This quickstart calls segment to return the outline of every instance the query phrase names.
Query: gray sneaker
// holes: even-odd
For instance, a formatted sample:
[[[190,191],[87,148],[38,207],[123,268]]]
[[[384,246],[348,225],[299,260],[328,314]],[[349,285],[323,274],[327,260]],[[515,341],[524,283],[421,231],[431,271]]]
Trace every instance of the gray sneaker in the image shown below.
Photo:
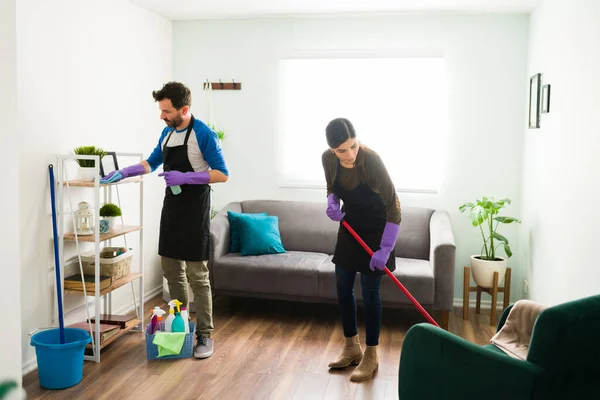
[[[197,342],[194,353],[194,357],[200,359],[206,358],[210,357],[213,353],[213,341],[211,338],[207,337],[197,334]]]

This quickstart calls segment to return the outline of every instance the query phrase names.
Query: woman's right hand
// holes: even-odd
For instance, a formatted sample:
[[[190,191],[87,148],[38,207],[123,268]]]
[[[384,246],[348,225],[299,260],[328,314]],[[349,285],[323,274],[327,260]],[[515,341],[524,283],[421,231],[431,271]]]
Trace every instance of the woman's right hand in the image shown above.
[[[332,220],[338,222],[343,219],[345,215],[340,209],[340,200],[335,194],[331,193],[328,197],[328,206],[326,212],[327,216]]]

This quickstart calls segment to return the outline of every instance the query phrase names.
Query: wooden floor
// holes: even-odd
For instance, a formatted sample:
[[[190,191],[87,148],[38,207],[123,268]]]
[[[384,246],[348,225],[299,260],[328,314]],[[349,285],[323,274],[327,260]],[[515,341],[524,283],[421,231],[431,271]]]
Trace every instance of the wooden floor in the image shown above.
[[[397,399],[397,382],[400,353],[405,333],[412,324],[425,321],[415,309],[399,310],[385,309],[379,346],[380,368],[374,379],[358,384],[350,382],[351,368],[337,372],[329,371],[327,364],[339,354],[343,336],[338,319],[338,308],[334,305],[313,304],[225,297],[217,297],[214,302],[215,322],[215,353],[209,359],[147,360],[144,336],[140,332],[127,334],[105,348],[102,352],[101,364],[85,361],[83,381],[75,387],[59,391],[50,391],[40,387],[36,371],[23,378],[23,384],[29,399],[162,399],[213,399],[224,400],[277,399],[288,400],[311,399]],[[462,310],[457,309],[450,315],[449,328],[451,332],[477,344],[487,344],[495,329],[489,325],[489,311],[482,310],[480,315],[470,312],[468,321],[462,321]],[[157,296],[146,303],[148,311],[158,304],[168,311],[168,306]],[[359,333],[364,347],[364,327],[362,323],[363,309],[359,308]]]

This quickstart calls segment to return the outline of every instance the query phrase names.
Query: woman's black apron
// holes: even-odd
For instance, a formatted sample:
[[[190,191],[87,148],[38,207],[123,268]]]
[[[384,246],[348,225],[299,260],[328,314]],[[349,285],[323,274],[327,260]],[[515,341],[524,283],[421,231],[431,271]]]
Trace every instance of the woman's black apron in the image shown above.
[[[360,183],[354,190],[345,190],[339,182],[339,171],[341,167],[338,159],[336,178],[333,184],[333,191],[343,202],[342,210],[345,214],[344,220],[348,223],[374,252],[379,249],[386,223],[387,211],[383,200],[379,194],[375,192],[365,183]],[[367,252],[340,222],[335,250],[332,262],[337,265],[366,274],[385,274],[384,271],[376,270],[372,272],[369,268],[371,257]],[[395,271],[395,253],[393,249],[387,263],[387,268],[391,271]]]
[[[181,185],[182,192],[177,195],[173,194],[170,187],[166,188],[161,217],[159,243],[159,255],[185,261],[205,261],[209,259],[210,253],[210,188],[209,184],[191,185]],[[194,120],[193,115],[188,127],[183,145],[171,147],[166,146],[175,129],[170,132],[163,147],[163,157],[164,171],[195,172],[188,158],[188,140],[193,128]]]

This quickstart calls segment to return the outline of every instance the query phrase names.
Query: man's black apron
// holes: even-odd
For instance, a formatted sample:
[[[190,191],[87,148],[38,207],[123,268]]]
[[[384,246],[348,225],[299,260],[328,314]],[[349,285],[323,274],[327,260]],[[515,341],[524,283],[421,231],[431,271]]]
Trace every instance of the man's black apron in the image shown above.
[[[372,190],[366,183],[360,183],[354,190],[345,190],[339,182],[339,171],[341,167],[338,160],[336,176],[333,186],[333,192],[344,202],[342,210],[345,214],[344,220],[348,223],[374,252],[379,249],[386,223],[387,209],[380,195]],[[337,265],[366,274],[386,274],[379,270],[371,271],[369,266],[371,257],[367,252],[340,222],[335,250],[332,262]],[[394,271],[396,267],[395,262],[395,252],[393,249],[386,265],[390,271]]]
[[[159,255],[185,261],[205,261],[209,259],[210,251],[210,188],[209,184],[199,185],[187,185],[181,185],[182,192],[177,195],[173,194],[170,187],[166,188],[161,217],[159,243]],[[163,147],[163,157],[164,171],[195,172],[188,158],[188,140],[193,128],[194,120],[193,115],[188,127],[183,145],[171,147],[166,146],[175,129],[170,132]]]

